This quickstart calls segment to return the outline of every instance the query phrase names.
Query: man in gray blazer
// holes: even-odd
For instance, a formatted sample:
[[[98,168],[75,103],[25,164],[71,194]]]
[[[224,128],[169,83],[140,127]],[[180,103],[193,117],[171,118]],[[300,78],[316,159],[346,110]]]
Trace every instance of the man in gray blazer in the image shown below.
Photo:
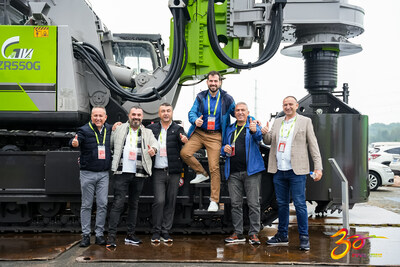
[[[321,157],[317,141],[310,118],[305,117],[296,113],[299,105],[295,97],[289,96],[283,99],[283,110],[286,116],[276,119],[270,131],[268,123],[262,130],[264,143],[271,145],[268,166],[268,172],[275,174],[273,179],[278,206],[279,225],[277,234],[266,242],[269,245],[283,245],[288,243],[289,207],[290,197],[293,201],[295,206],[298,225],[298,230],[300,238],[300,250],[310,250],[308,230],[308,216],[305,195],[306,175],[310,173],[309,154],[310,153],[314,166],[314,181],[319,181],[322,176],[322,164]]]

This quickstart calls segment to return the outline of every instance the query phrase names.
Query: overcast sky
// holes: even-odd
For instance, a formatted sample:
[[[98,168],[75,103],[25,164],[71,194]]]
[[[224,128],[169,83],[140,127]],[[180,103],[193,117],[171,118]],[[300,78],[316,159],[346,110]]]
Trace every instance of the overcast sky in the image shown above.
[[[360,36],[349,40],[353,43],[362,44],[363,52],[354,55],[338,58],[338,90],[345,83],[349,84],[350,92],[349,105],[364,114],[369,116],[369,123],[387,123],[400,122],[400,71],[399,73],[400,54],[397,47],[400,42],[400,36],[398,28],[400,24],[400,0],[350,0],[349,3],[361,6],[365,10],[364,24],[365,32]],[[264,124],[269,118],[271,113],[275,113],[281,110],[282,99],[288,95],[293,95],[300,99],[308,94],[304,87],[304,64],[302,59],[287,57],[278,52],[271,60],[262,66],[251,70],[244,70],[238,75],[227,75],[222,88],[228,91],[234,98],[236,102],[243,101],[248,103],[251,114],[256,116]],[[169,42],[169,22],[171,14],[168,8],[168,0],[149,0],[143,1],[121,0],[90,0],[94,10],[111,31],[117,33],[125,32],[130,33],[160,33],[168,48]],[[205,84],[201,84],[194,87],[183,87],[174,114],[174,119],[179,119],[185,122],[185,128],[188,128],[187,121],[187,113],[193,104],[193,96],[201,90],[207,89]],[[240,57],[246,62],[255,60],[258,56],[257,51],[241,50]],[[255,97],[255,84],[257,84],[257,97]],[[281,47],[291,45],[285,42]]]

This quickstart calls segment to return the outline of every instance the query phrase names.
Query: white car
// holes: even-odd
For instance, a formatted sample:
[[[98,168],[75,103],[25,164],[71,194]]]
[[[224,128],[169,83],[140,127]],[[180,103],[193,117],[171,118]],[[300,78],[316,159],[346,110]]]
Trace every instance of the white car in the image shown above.
[[[369,166],[369,186],[370,190],[375,191],[379,186],[386,185],[392,185],[394,182],[394,174],[391,169],[387,166],[370,160],[368,164]]]
[[[400,146],[383,146],[379,147],[375,147],[372,151],[369,151],[369,157],[370,161],[381,163],[385,165],[390,166],[389,165],[393,158],[393,156],[400,156]]]
[[[394,173],[396,175],[400,175],[400,156],[393,156],[393,159],[389,166]]]

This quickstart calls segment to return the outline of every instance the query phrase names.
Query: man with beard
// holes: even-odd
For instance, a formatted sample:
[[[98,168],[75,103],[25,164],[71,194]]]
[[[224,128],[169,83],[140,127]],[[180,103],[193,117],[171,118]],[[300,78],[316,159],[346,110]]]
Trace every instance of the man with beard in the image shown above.
[[[111,137],[111,146],[114,150],[114,152],[111,169],[114,173],[114,199],[110,213],[109,224],[109,233],[107,241],[107,247],[116,247],[116,234],[120,216],[124,209],[125,197],[129,193],[128,206],[127,235],[125,239],[125,243],[138,244],[142,242],[135,234],[139,198],[144,184],[145,178],[152,175],[152,157],[157,153],[159,146],[151,130],[147,129],[141,124],[143,119],[143,111],[139,106],[135,106],[130,109],[128,116],[129,120],[116,128]]]
[[[211,175],[211,190],[210,203],[208,209],[209,213],[218,211],[218,205],[220,194],[220,177],[219,160],[222,143],[222,137],[225,133],[225,129],[230,125],[230,115],[234,116],[235,103],[233,98],[225,91],[220,88],[222,83],[221,75],[216,71],[210,71],[207,76],[207,82],[208,90],[200,92],[197,96],[195,101],[189,113],[189,122],[192,124],[188,134],[190,138],[188,142],[181,150],[181,156],[185,163],[191,167],[196,173],[196,177],[189,183],[193,184],[202,182],[209,179],[209,175],[200,163],[193,155],[204,146],[207,150],[209,170]]]
[[[160,148],[155,157],[152,181],[154,196],[154,201],[152,207],[153,233],[151,240],[152,243],[167,242],[172,242],[173,240],[169,234],[171,228],[173,223],[176,199],[178,193],[180,176],[183,167],[180,155],[180,151],[182,147],[188,140],[182,127],[172,121],[173,113],[173,107],[168,103],[162,103],[159,108],[160,123],[149,124],[148,128],[152,130],[154,135],[158,140]]]
[[[108,190],[109,182],[109,171],[111,163],[111,153],[110,146],[111,126],[105,123],[107,117],[105,107],[93,107],[91,114],[91,121],[79,128],[77,134],[70,142],[70,146],[75,148],[79,147],[81,152],[80,159],[80,180],[82,196],[81,215],[82,239],[79,247],[88,247],[90,243],[91,224],[92,208],[94,196],[96,193],[96,204],[95,243],[99,245],[105,245],[106,242],[103,234],[107,211]]]

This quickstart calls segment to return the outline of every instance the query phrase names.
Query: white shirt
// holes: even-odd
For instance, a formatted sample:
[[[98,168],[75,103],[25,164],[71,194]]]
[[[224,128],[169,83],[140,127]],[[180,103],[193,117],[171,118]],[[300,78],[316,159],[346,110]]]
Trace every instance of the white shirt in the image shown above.
[[[160,134],[158,138],[158,142],[160,146],[160,148],[157,152],[155,159],[155,162],[154,167],[159,169],[168,167],[168,160],[167,156],[160,156],[160,152],[165,149],[165,153],[166,152],[167,136],[167,131],[169,128],[172,122],[168,125],[167,129],[164,128],[160,121],[161,126],[161,130]]]
[[[132,128],[129,128],[124,147],[123,152],[123,159],[122,172],[125,173],[136,173],[136,160],[131,160],[129,159],[129,155],[130,151],[135,151],[137,157],[137,140],[136,142],[137,136],[137,130],[133,130]]]
[[[291,162],[291,148],[294,130],[297,116],[296,116],[291,119],[287,121],[284,118],[283,123],[279,131],[279,139],[277,145],[277,151],[276,155],[277,161],[277,166],[278,170],[285,171],[290,170],[292,169]],[[282,142],[286,142],[284,152],[279,152],[279,146]]]

